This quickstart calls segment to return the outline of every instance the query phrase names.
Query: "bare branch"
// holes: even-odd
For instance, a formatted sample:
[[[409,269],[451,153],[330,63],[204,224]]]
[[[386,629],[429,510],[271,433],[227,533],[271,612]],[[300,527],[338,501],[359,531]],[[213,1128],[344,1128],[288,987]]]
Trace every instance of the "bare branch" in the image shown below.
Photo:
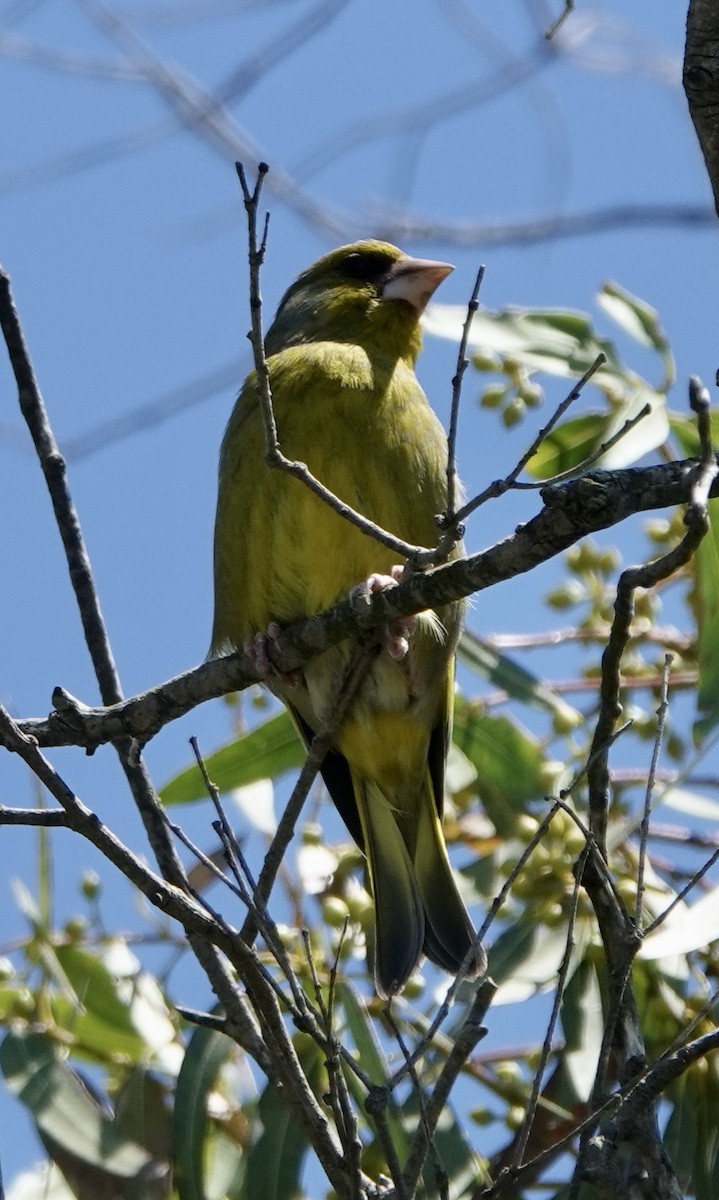
[[[447,493],[447,505],[444,522],[447,526],[456,524],[455,509],[456,474],[456,446],[459,410],[463,380],[469,363],[466,353],[470,330],[473,318],[479,307],[478,298],[486,267],[482,264],[479,268],[467,308],[467,313],[459,343],[456,371],[452,381],[452,401],[448,440]]]
[[[609,527],[638,512],[689,502],[697,466],[695,459],[656,466],[612,471],[595,471],[561,486],[549,485],[542,493],[545,504],[541,511],[504,540],[480,554],[452,562],[425,573],[411,573],[396,587],[369,596],[363,616],[348,599],[320,616],[300,621],[283,631],[273,645],[272,661],[279,671],[297,671],[308,659],[356,632],[358,623],[362,629],[379,629],[395,619],[446,604],[526,572],[562,552],[584,536]],[[82,745],[89,748],[130,736],[145,743],[167,723],[192,710],[197,704],[243,688],[260,680],[257,668],[242,651],[204,664],[138,696],[106,709],[88,708],[60,688],[52,695],[56,711],[46,719],[29,719],[19,722],[20,728],[44,745]],[[708,495],[719,495],[719,484],[714,478]]]
[[[567,410],[579,397],[585,385],[606,361],[606,357],[602,351],[581,378],[557,407],[547,423],[537,434],[530,446],[524,453],[510,473],[503,480],[496,480],[464,506],[456,516],[456,521],[463,521],[488,500],[498,498],[511,488],[515,487],[519,475]],[[556,481],[548,479],[542,486],[548,486]]]
[[[67,813],[61,809],[24,809],[0,805],[0,826],[13,826],[17,825],[47,827],[68,827],[70,823]]]
[[[719,213],[719,134],[716,114],[719,110],[719,86],[716,69],[717,46],[719,46],[719,12],[712,0],[690,0],[688,10],[683,80],[691,117],[693,121],[714,195],[715,207]]]

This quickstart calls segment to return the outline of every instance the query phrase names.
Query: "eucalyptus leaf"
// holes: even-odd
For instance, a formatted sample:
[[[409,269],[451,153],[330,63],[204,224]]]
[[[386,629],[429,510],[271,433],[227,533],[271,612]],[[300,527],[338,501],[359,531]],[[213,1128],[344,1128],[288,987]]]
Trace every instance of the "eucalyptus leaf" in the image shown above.
[[[562,1057],[562,1066],[573,1090],[572,1103],[588,1101],[591,1093],[603,1037],[604,1027],[601,992],[595,964],[589,960],[583,960],[571,976],[563,994],[560,1012],[561,1021],[565,1036],[565,1053]]]
[[[284,711],[203,758],[211,780],[222,794],[265,779],[275,779],[289,770],[301,767],[305,757],[305,752],[288,713]],[[193,763],[169,781],[160,792],[162,802],[169,806],[194,802],[207,799],[207,790],[198,765]]]
[[[258,1116],[262,1126],[260,1137],[248,1152],[245,1183],[241,1200],[301,1200],[301,1178],[304,1161],[309,1147],[306,1134],[295,1120],[275,1084],[268,1083],[259,1099]],[[324,1074],[324,1056],[317,1045],[308,1036],[298,1035],[294,1040],[302,1070],[314,1091],[318,1090]]]
[[[206,1166],[209,1158],[208,1145],[212,1138],[209,1114],[210,1099],[223,1066],[234,1059],[239,1052],[234,1042],[221,1032],[198,1025],[189,1041],[182,1066],[177,1079],[173,1120],[173,1156],[175,1184],[179,1200],[211,1200],[211,1195],[206,1188]],[[240,1166],[241,1152],[239,1146],[234,1143],[232,1169],[236,1172]],[[223,1144],[223,1159],[231,1151]]]
[[[544,752],[539,742],[512,718],[505,715],[489,715],[476,706],[466,701],[458,701],[455,706],[454,741],[476,769],[478,790],[488,816],[500,834],[510,835],[514,827],[517,813],[525,811],[527,802],[543,797],[546,780]]]
[[[608,414],[592,412],[568,419],[553,429],[543,440],[536,452],[529,461],[526,468],[529,474],[538,479],[546,479],[577,469],[606,441],[609,418]]]
[[[644,301],[630,293],[614,282],[606,282],[596,299],[600,306],[627,334],[646,347],[654,349],[661,353],[667,349],[668,344],[666,336],[661,328],[657,311]]]
[[[687,954],[694,950],[700,949],[719,939],[719,884],[691,906],[684,903],[677,904],[658,928],[643,940],[639,952],[640,957],[647,959],[657,959]]]
[[[104,1112],[77,1075],[60,1056],[53,1041],[45,1034],[15,1030],[7,1033],[0,1047],[0,1063],[8,1088],[29,1110],[41,1135],[45,1135],[75,1159],[122,1179],[141,1178],[153,1165],[151,1157],[144,1148],[126,1137],[109,1116]]]
[[[507,692],[510,697],[534,708],[560,716],[570,724],[579,723],[582,716],[537,676],[528,670],[509,655],[492,647],[473,631],[465,629],[459,643],[458,656],[461,661],[495,686]]]

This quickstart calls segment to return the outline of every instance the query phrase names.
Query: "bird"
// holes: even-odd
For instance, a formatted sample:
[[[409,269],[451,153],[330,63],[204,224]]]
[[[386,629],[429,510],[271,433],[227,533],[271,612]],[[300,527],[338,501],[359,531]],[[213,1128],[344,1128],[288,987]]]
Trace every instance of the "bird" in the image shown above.
[[[367,239],[332,250],[304,271],[284,294],[264,344],[281,452],[303,463],[340,500],[406,542],[431,548],[437,541],[437,516],[447,504],[447,440],[414,372],[421,343],[420,315],[437,287],[454,268],[448,264],[411,257],[389,243]],[[465,960],[468,977],[485,973],[486,959],[455,881],[442,830],[445,767],[452,726],[455,651],[462,624],[462,603],[452,603],[405,623],[379,650],[336,733],[321,768],[323,780],[352,837],[365,855],[375,914],[374,985],[379,996],[388,1000],[403,988],[423,956],[455,976]],[[348,522],[298,479],[267,465],[256,373],[251,371],[240,392],[222,441],[214,545],[215,602],[211,649],[213,655],[248,646],[267,631],[325,611],[365,579],[371,591],[397,580],[396,553]],[[315,656],[292,680],[276,673],[269,686],[287,706],[306,746],[327,720],[357,645],[349,638]]]

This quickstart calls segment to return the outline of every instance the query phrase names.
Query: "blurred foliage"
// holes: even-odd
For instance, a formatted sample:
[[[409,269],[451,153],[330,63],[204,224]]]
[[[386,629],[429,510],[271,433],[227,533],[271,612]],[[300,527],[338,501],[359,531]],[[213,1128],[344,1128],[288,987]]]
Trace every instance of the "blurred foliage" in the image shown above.
[[[545,598],[546,636],[515,637],[512,651],[468,628],[460,648],[462,690],[457,694],[445,818],[446,835],[467,894],[481,916],[506,889],[488,932],[490,972],[499,987],[494,1003],[517,1006],[517,1038],[503,1049],[478,1047],[467,1060],[434,1140],[449,1198],[467,1197],[510,1156],[523,1123],[542,1046],[548,1004],[569,945],[566,981],[527,1148],[533,1153],[549,1150],[586,1112],[606,1016],[605,953],[591,905],[574,878],[581,849],[587,800],[584,776],[598,705],[598,678],[622,563],[618,546],[586,540],[565,554],[563,577]],[[30,1111],[49,1161],[8,1200],[77,1197],[295,1200],[324,1193],[307,1142],[276,1088],[223,1032],[178,1018],[169,968],[158,981],[142,963],[146,947],[174,963],[187,952],[184,939],[149,916],[145,941],[108,926],[102,915],[102,881],[92,874],[81,880],[78,915],[61,930],[53,926],[49,834],[38,833],[37,898],[18,884],[16,894],[28,934],[0,964],[0,1019],[6,1031],[0,1054],[6,1085]],[[666,652],[673,654],[670,716],[654,787],[640,916],[644,928],[662,914],[719,847],[717,779],[703,767],[719,725],[719,517],[713,504],[711,531],[693,562],[671,581],[673,625],[662,626],[663,592],[639,594],[623,670],[623,704],[631,725],[616,748],[608,838],[609,866],[616,892],[631,914],[637,909],[640,830]],[[653,310],[612,283],[600,295],[600,309],[660,364],[655,385],[624,365],[617,348],[583,313],[515,310],[480,314],[471,334],[471,360],[483,384],[479,400],[509,427],[545,401],[537,373],[576,381],[602,351],[606,360],[578,401],[529,462],[529,476],[545,479],[586,465],[617,466],[659,448],[664,457],[696,452],[694,425],[666,405],[674,373],[670,348]],[[347,838],[324,834],[325,798],[317,786],[297,846],[286,858],[272,903],[283,947],[302,987],[332,1006],[333,1033],[379,1088],[387,1084],[400,1061],[397,1041],[368,982],[366,959],[372,936],[372,909],[360,854]],[[719,924],[718,875],[709,870],[647,938],[634,963],[632,978],[650,1061],[690,1036],[713,1030]],[[258,862],[303,753],[287,714],[271,706],[205,761]],[[667,1090],[662,1108],[665,1144],[688,1193],[704,1200],[719,1194],[719,1062],[716,1055],[695,1062]],[[394,1021],[410,1046],[429,1029],[447,980],[428,965],[394,1004]],[[372,1178],[390,1174],[386,1153],[356,1075],[341,1065],[360,1129],[362,1166]],[[473,986],[463,983],[443,1028],[426,1047],[420,1066],[423,1083],[436,1080],[473,998]],[[419,1119],[417,1091],[405,1082],[388,1095],[385,1119],[396,1155],[403,1162]],[[324,1054],[306,1033],[293,1031],[293,1045],[313,1093],[327,1107],[328,1069]],[[191,763],[166,783],[161,795],[168,808],[207,803],[199,769]],[[573,1157],[559,1150],[521,1195],[566,1195]],[[682,536],[681,512],[645,521],[646,557],[662,553]],[[464,314],[433,307],[429,328],[452,337]],[[652,412],[604,455],[600,448],[648,401]],[[532,671],[528,658],[535,647],[556,658],[556,670]],[[417,1196],[438,1195],[437,1165],[429,1161]],[[282,985],[276,958],[260,943],[262,961]],[[566,809],[551,807],[562,788]]]

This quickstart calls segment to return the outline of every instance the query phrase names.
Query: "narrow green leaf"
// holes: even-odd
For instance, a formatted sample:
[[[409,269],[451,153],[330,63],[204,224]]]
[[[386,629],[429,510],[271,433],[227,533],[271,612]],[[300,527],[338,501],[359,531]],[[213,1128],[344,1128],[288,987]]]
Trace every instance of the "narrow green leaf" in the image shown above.
[[[209,1200],[205,1181],[209,1124],[208,1101],[222,1067],[238,1053],[236,1045],[225,1034],[199,1025],[190,1039],[176,1085],[172,1133],[174,1178],[179,1200]],[[236,1160],[240,1158],[240,1148],[235,1146]]]
[[[459,644],[458,653],[460,660],[494,685],[507,692],[510,697],[533,707],[561,717],[569,724],[581,723],[581,715],[540,679],[504,652],[497,651],[471,630],[465,629]]]
[[[637,417],[648,404],[650,410],[636,425],[627,432],[608,450],[598,459],[598,465],[609,470],[622,468],[635,462],[665,443],[669,435],[670,427],[665,392],[655,390],[638,376],[629,379],[623,401],[614,411],[607,425],[604,440],[608,440],[620,432],[628,421]]]
[[[691,816],[707,821],[711,821],[719,825],[719,801],[713,800],[703,794],[697,793],[685,788],[669,786],[659,794],[659,801],[662,806],[666,806],[687,816]]]
[[[527,917],[511,925],[498,936],[489,952],[489,973],[500,985],[492,1005],[522,1001],[555,982],[566,947],[567,927],[564,921],[553,927],[541,926]],[[581,920],[575,924],[573,962],[578,964],[585,950],[586,943],[590,935],[590,924]]]
[[[171,1151],[171,1118],[167,1090],[146,1066],[141,1066],[133,1069],[115,1097],[115,1122],[117,1127],[125,1136],[143,1146],[157,1159],[169,1162]]]
[[[571,1086],[571,1096],[556,1097],[573,1109],[575,1104],[588,1101],[592,1089],[602,1041],[604,1025],[601,994],[596,968],[593,962],[584,959],[570,978],[562,998],[560,1014],[565,1037],[565,1052],[562,1058],[563,1075]]]
[[[274,779],[288,770],[301,767],[306,754],[288,714],[283,712],[205,757],[205,763],[211,780],[222,793],[268,778]],[[183,804],[207,799],[207,790],[198,767],[195,763],[171,779],[161,790],[160,797],[165,805]]]
[[[362,1001],[350,984],[345,981],[339,981],[336,986],[336,1011],[344,1014],[348,1032],[358,1053],[361,1066],[375,1084],[382,1085],[388,1080],[390,1073],[386,1058],[378,1040],[373,1023]],[[401,1161],[405,1160],[410,1148],[409,1138],[398,1105],[391,1094],[387,1100],[385,1115],[391,1141]],[[343,1066],[348,1087],[360,1105],[364,1105],[366,1094],[351,1069]]]
[[[564,422],[558,426],[545,437],[536,453],[529,461],[526,470],[536,479],[547,479],[559,474],[579,468],[606,439],[606,434],[609,418],[607,414],[595,413],[587,413]]]
[[[471,1186],[491,1182],[485,1165],[473,1148],[463,1131],[452,1105],[448,1103],[443,1110],[433,1136],[433,1142],[447,1179],[447,1193],[450,1200],[459,1200]],[[434,1200],[440,1193],[433,1159],[429,1154],[423,1168],[420,1188],[417,1193],[418,1200]],[[400,1109],[405,1130],[414,1132],[418,1122],[418,1107],[416,1093],[414,1089]]]
[[[273,1083],[268,1083],[259,1100],[258,1115],[263,1127],[260,1137],[248,1153],[246,1177],[241,1200],[255,1200],[258,1196],[264,1200],[301,1200],[301,1174],[308,1147],[307,1137],[290,1113],[277,1088]],[[319,1048],[309,1037],[300,1035],[294,1039],[301,1065],[311,1087],[316,1090],[324,1071],[324,1057]]]
[[[21,1183],[14,1181],[7,1193],[8,1200],[77,1200],[77,1196],[69,1187],[57,1166],[52,1162],[44,1161],[33,1166],[22,1174]]]
[[[659,927],[643,941],[639,954],[641,958],[656,959],[685,955],[694,950],[703,948],[719,939],[719,886],[715,886],[692,905],[678,904]]]
[[[620,365],[615,349],[610,342],[596,335],[589,317],[584,313],[567,310],[509,308],[495,312],[485,311],[478,313],[473,319],[469,340],[470,351],[475,347],[484,352],[496,352],[504,358],[518,360],[527,371],[541,371],[567,378],[584,373],[602,351],[607,356],[607,363],[595,378],[595,382],[612,377]],[[427,332],[458,342],[466,315],[465,307],[434,304],[427,311],[424,322]]]
[[[694,1065],[681,1077],[672,1089],[673,1109],[664,1133],[664,1144],[683,1190],[700,1200],[714,1200],[714,1173],[716,1168],[717,1148],[716,1106],[718,1098],[712,1073],[699,1071]]]
[[[121,1179],[133,1179],[152,1166],[152,1159],[145,1149],[127,1138],[104,1113],[76,1074],[59,1056],[51,1039],[42,1034],[13,1031],[7,1034],[0,1046],[0,1064],[9,1089],[29,1110],[40,1132],[71,1156]]]
[[[614,282],[607,282],[601,290],[597,298],[599,305],[624,331],[641,344],[662,353],[667,349],[668,341],[661,327],[657,311],[644,301],[630,293]]]
[[[377,1038],[373,1024],[364,1005],[349,982],[339,980],[336,985],[336,999],[344,1015],[348,1030],[359,1055],[359,1060],[363,1069],[370,1077],[375,1084],[380,1085],[386,1083],[390,1073],[386,1058]]]
[[[54,948],[57,960],[74,993],[71,998],[66,991],[53,997],[53,1014],[58,1024],[67,1031],[72,1040],[75,1053],[106,1059],[121,1054],[134,1063],[143,1062],[174,1040],[174,1027],[161,992],[155,980],[141,970],[122,942],[106,948],[103,956],[94,954],[79,946],[67,945]],[[125,969],[116,971],[106,964],[112,962],[113,951]]]
[[[698,456],[700,450],[696,419],[691,416],[670,412],[669,417],[671,429],[679,444],[682,454],[688,457]],[[714,408],[710,414],[710,422],[713,445],[719,443],[719,409]]]
[[[458,699],[455,708],[454,741],[476,768],[478,789],[488,816],[499,833],[509,837],[513,830],[517,813],[525,810],[527,802],[542,797],[546,783],[545,757],[540,743],[514,720],[506,715],[489,715],[478,710],[476,706]]]

